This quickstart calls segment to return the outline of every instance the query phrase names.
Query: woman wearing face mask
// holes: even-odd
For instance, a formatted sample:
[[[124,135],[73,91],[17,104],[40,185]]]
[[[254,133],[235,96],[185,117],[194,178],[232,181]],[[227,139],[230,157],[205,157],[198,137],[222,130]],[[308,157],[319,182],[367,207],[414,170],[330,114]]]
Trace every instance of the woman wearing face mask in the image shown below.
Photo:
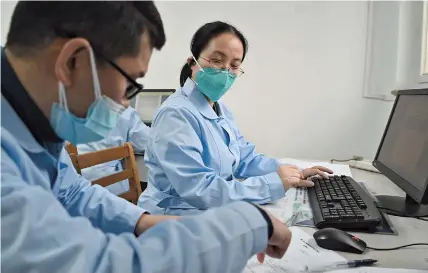
[[[305,179],[309,176],[331,171],[323,167],[301,170],[294,166],[280,165],[276,159],[255,153],[255,146],[247,141],[240,133],[230,110],[219,100],[239,77],[244,74],[241,65],[247,52],[247,41],[241,32],[231,25],[223,22],[211,22],[201,27],[195,34],[191,43],[191,54],[181,72],[180,79],[181,88],[163,104],[154,119],[152,126],[152,135],[146,150],[146,163],[149,169],[149,185],[140,197],[139,204],[154,214],[190,214],[213,207],[218,207],[237,200],[243,200],[261,204],[271,202],[283,197],[287,188],[301,186],[313,186],[312,182]]]

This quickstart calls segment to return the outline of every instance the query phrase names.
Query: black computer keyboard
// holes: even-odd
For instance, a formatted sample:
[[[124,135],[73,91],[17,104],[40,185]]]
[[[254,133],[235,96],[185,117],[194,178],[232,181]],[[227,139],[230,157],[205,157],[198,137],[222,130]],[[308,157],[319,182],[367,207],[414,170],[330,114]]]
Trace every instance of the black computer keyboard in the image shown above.
[[[372,229],[381,222],[382,217],[377,207],[375,206],[373,198],[356,183],[351,177],[343,176],[330,176],[329,179],[318,177],[310,178],[316,185],[308,190],[308,196],[311,207],[313,211],[314,223],[317,228],[332,227],[342,229]]]

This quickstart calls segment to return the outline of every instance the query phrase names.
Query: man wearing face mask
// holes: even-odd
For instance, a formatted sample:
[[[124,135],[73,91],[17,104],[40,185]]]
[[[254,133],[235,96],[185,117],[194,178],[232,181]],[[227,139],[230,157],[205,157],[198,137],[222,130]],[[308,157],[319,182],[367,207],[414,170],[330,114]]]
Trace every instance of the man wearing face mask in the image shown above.
[[[29,2],[18,2],[13,14],[5,48],[1,52],[2,72],[1,94],[1,263],[3,272],[240,272],[251,255],[264,251],[274,257],[283,257],[292,236],[284,225],[261,209],[249,203],[240,202],[193,217],[186,217],[159,222],[169,216],[154,216],[98,186],[91,186],[90,182],[77,174],[64,147],[64,139],[74,144],[96,141],[105,137],[116,125],[118,118],[133,96],[143,89],[134,79],[145,75],[153,47],[160,50],[165,42],[163,26],[157,10],[152,2],[70,2]]]

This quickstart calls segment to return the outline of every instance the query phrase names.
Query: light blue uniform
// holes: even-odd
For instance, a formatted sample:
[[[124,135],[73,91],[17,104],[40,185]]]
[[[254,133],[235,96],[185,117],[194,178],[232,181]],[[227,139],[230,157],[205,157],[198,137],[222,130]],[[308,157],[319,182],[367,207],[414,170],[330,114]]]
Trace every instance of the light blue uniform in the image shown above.
[[[177,221],[172,220],[156,225],[137,238],[133,233],[137,221],[144,210],[112,194],[100,186],[91,186],[90,182],[77,174],[62,143],[54,144],[47,144],[48,150],[39,145],[30,132],[6,100],[2,96],[1,103],[1,257],[2,272],[75,272],[84,273],[119,272],[123,273],[140,272],[202,272],[206,273],[217,272],[232,273],[241,272],[247,261],[252,255],[263,250],[267,244],[267,223],[259,211],[251,204],[239,202],[217,210],[211,210],[197,217],[184,217]]]
[[[122,114],[119,119],[116,128],[112,130],[108,137],[100,141],[87,144],[81,144],[77,146],[79,154],[83,154],[96,151],[123,145],[127,142],[131,142],[135,153],[141,153],[145,150],[149,136],[150,131],[150,127],[147,126],[142,122],[138,113],[134,108],[128,107]],[[89,180],[92,181],[105,176],[122,171],[123,169],[121,161],[115,160],[104,164],[100,164],[92,167],[86,168],[82,170],[82,175]],[[114,194],[118,195],[129,190],[129,184],[128,180],[127,180],[108,186],[107,189]]]
[[[285,193],[282,181],[276,171],[280,163],[275,159],[255,153],[255,146],[244,139],[237,128],[234,118],[225,105],[219,102],[219,117],[214,111],[202,93],[197,90],[194,82],[188,79],[183,87],[176,92],[165,101],[155,116],[152,126],[151,136],[146,150],[145,159],[149,172],[149,181],[147,189],[140,196],[138,204],[146,209],[151,213],[162,214],[193,214],[211,207],[218,207],[237,200],[245,200],[260,204],[267,203],[284,197]]]

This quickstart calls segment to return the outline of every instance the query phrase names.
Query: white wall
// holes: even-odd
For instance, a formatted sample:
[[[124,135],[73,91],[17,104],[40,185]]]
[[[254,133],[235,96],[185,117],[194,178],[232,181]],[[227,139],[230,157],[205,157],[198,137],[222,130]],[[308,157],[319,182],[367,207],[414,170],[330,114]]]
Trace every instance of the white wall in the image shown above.
[[[362,97],[366,37],[367,3],[363,2],[157,2],[163,18],[167,34],[167,44],[161,52],[153,57],[149,74],[146,82],[148,86],[156,88],[177,87],[179,72],[190,52],[189,47],[191,38],[196,29],[204,23],[214,20],[227,20],[243,31],[249,41],[250,47],[248,55],[243,65],[245,74],[226,96],[225,101],[235,114],[242,133],[250,140],[257,144],[258,150],[272,156],[328,159],[333,158],[345,158],[355,155],[373,158],[393,103],[367,99]]]
[[[164,21],[167,35],[167,43],[161,53],[156,52],[153,57],[148,77],[144,81],[149,88],[177,88],[180,69],[190,53],[189,45],[193,33],[204,23],[215,20],[225,20],[240,28],[249,41],[250,49],[243,66],[246,74],[238,80],[224,100],[235,114],[242,133],[251,141],[257,144],[259,151],[273,156],[282,157],[315,158],[319,159],[344,158],[356,155],[373,158],[391,108],[392,102],[362,98],[364,70],[367,15],[367,3],[362,2],[157,2]],[[10,7],[4,8],[6,3],[2,3],[2,45],[4,42],[11,11]]]
[[[1,4],[1,25],[0,42],[1,46],[4,46],[6,41],[7,34],[9,27],[11,16],[13,12],[14,8],[16,4],[16,1],[4,1],[2,0],[0,4]]]

